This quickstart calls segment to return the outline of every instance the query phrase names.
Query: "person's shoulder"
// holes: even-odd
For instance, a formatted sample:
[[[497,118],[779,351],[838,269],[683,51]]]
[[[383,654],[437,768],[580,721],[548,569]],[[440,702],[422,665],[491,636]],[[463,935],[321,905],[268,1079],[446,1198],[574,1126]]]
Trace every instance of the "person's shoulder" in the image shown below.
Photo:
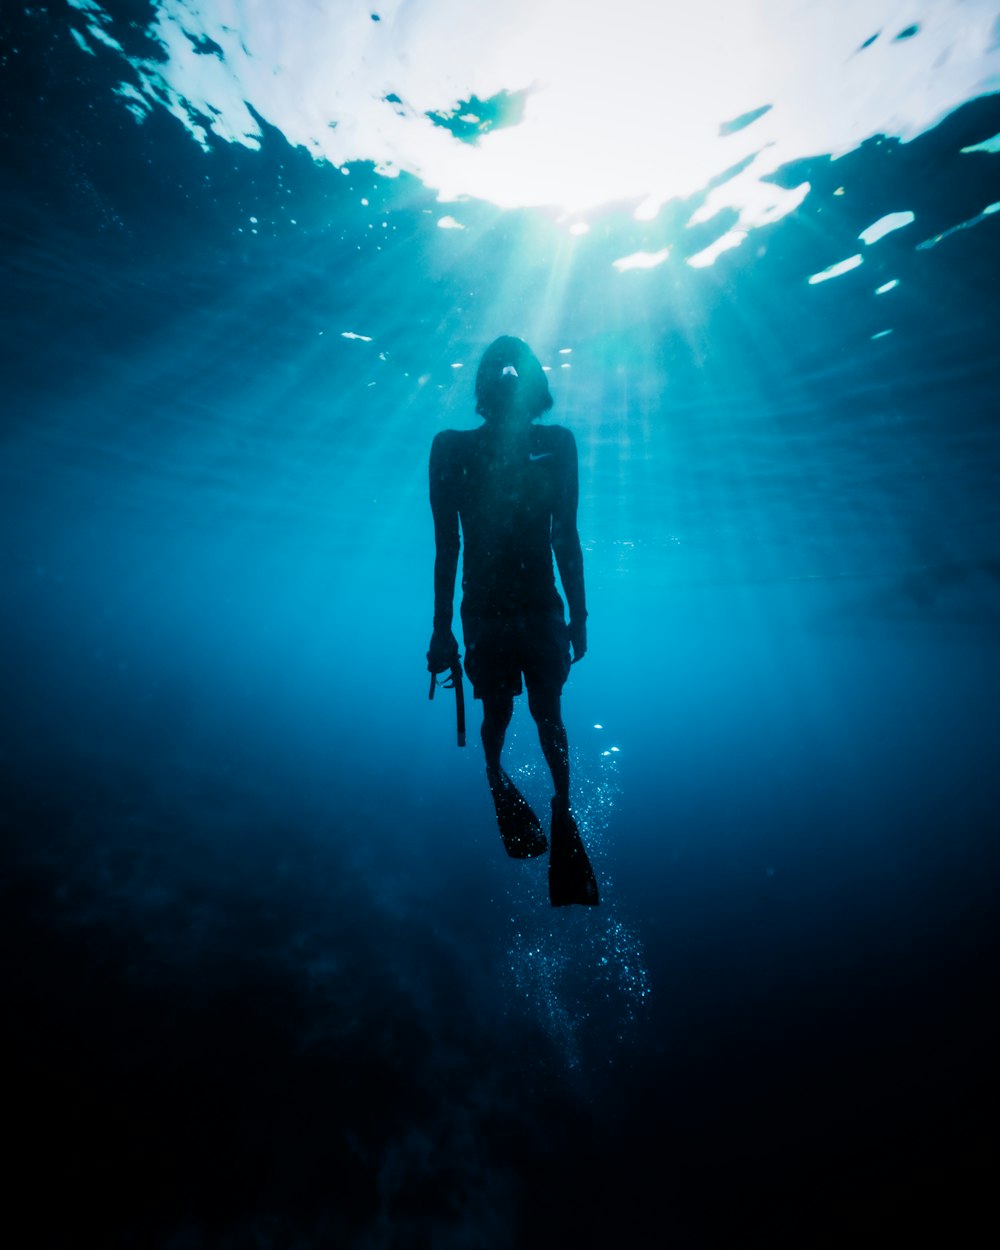
[[[574,450],[576,445],[573,433],[566,426],[545,424],[533,426],[538,447],[554,454],[566,454]]]
[[[572,431],[567,427],[562,425],[546,423],[546,424],[537,424],[533,427],[544,437],[556,442],[562,442],[567,443],[575,441]]]
[[[448,429],[437,432],[432,441],[431,450],[433,457],[454,456],[468,441],[468,435],[473,432]]]
[[[439,478],[449,478],[461,473],[474,457],[477,431],[446,429],[437,433],[432,442],[430,456],[431,474]]]
[[[448,447],[455,446],[472,445],[479,430],[475,429],[458,430],[452,429],[445,429],[436,434],[432,442],[432,446]]]

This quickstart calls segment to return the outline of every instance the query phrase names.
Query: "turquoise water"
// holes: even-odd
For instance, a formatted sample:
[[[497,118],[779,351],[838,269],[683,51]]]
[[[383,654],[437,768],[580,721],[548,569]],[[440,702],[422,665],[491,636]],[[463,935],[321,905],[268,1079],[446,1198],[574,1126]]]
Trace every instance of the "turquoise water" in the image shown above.
[[[813,1230],[900,1229],[913,1217],[956,1238],[982,1206],[983,1085],[997,1040],[988,1007],[994,938],[1000,613],[996,294],[1000,103],[984,88],[906,141],[873,134],[833,161],[823,148],[782,165],[771,185],[810,191],[779,219],[749,223],[732,204],[695,223],[705,186],[636,217],[637,191],[571,212],[468,195],[445,203],[413,170],[388,179],[368,159],[317,160],[259,111],[258,149],[208,134],[204,147],[160,104],[129,113],[123,56],[94,37],[75,3],[3,12],[3,527],[5,962],[17,1083],[31,1094],[15,1125],[23,1174],[53,1191],[33,1222],[39,1241],[63,1245],[85,1227],[107,1246],[541,1246],[556,1238],[633,1238],[650,1220],[678,1245],[804,1244]],[[554,420],[573,429],[579,448],[590,649],[565,689],[575,806],[602,888],[600,909],[550,909],[543,864],[507,861],[496,832],[476,732],[459,752],[448,698],[426,699],[433,549],[425,464],[436,431],[476,424],[471,386],[480,353],[501,332],[523,335],[550,369]],[[548,808],[548,783],[526,708],[516,709],[507,765],[538,811]],[[133,59],[149,52],[145,4],[102,7]],[[710,264],[687,264],[736,227],[746,237]],[[895,212],[914,218],[867,244],[861,233]],[[670,251],[647,269],[613,262]],[[810,283],[855,254],[862,264]]]

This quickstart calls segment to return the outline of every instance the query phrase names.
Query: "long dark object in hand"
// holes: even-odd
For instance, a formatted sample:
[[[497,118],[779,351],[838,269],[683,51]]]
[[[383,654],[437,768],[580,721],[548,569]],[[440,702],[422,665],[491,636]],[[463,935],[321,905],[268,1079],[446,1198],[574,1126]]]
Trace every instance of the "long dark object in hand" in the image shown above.
[[[459,748],[464,748],[466,744],[465,709],[463,677],[461,665],[456,663],[451,670],[452,676],[452,683],[455,689],[456,701],[457,744]]]
[[[457,662],[451,667],[449,680],[440,683],[444,689],[454,688],[456,696],[457,742],[460,749],[466,745],[465,711],[464,691],[461,665]],[[429,699],[433,700],[435,689],[438,684],[437,676],[433,673],[430,680]]]

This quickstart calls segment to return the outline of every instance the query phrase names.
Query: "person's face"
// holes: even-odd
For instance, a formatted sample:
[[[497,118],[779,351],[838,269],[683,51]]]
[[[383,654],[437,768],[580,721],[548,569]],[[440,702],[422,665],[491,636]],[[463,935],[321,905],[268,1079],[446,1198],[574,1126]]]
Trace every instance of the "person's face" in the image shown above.
[[[525,387],[515,364],[509,363],[502,366],[497,391],[497,402],[495,412],[496,419],[506,426],[514,426],[531,422]]]

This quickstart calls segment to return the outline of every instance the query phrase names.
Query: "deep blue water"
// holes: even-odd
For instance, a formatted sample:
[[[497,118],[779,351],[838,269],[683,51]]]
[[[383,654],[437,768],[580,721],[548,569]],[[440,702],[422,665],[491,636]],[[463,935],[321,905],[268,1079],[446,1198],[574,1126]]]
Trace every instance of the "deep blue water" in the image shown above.
[[[834,164],[821,155],[786,174],[814,188],[801,207],[710,267],[615,273],[612,259],[662,242],[681,217],[636,223],[630,205],[606,207],[575,253],[547,214],[463,202],[463,237],[436,228],[436,198],[412,176],[387,181],[359,162],[345,178],[267,129],[259,153],[217,142],[203,153],[165,112],[137,124],[111,92],[120,76],[108,57],[83,55],[56,4],[3,10],[2,249],[3,905],[11,1091],[16,1193],[31,1193],[35,1244],[170,1247],[540,1247],[558,1239],[634,1241],[651,1220],[667,1245],[813,1245],[827,1235],[893,1238],[917,1223],[959,1243],[987,1202],[988,1077],[993,1066],[1000,661],[1000,432],[996,421],[999,216],[917,248],[1000,201],[1000,154],[960,152],[1000,132],[998,97],[975,99],[910,144],[874,139]],[[434,432],[474,423],[471,381],[479,353],[499,333],[523,334],[553,367],[554,413],[578,438],[591,648],[565,689],[576,808],[603,889],[600,909],[550,909],[543,864],[507,861],[496,833],[470,699],[470,747],[457,750],[448,696],[426,701],[433,546],[425,463]],[[860,269],[816,286],[805,280],[855,249],[859,231],[901,207],[917,221],[879,242]],[[518,707],[507,757],[541,811],[549,792],[526,709]],[[723,220],[681,236],[690,256],[729,226]]]

